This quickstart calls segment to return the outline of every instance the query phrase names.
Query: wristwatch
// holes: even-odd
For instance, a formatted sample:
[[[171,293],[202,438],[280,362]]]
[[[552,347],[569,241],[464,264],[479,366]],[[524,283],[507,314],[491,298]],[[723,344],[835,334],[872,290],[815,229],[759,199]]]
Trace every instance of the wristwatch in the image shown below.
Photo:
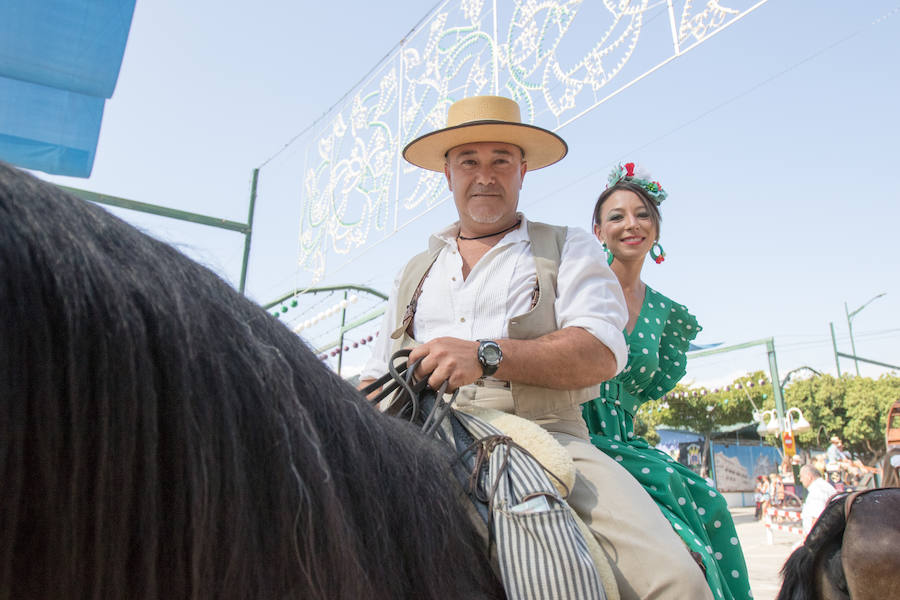
[[[502,352],[500,346],[494,340],[478,340],[479,345],[477,352],[477,357],[482,367],[483,376],[489,376],[494,374],[499,367],[502,357]]]

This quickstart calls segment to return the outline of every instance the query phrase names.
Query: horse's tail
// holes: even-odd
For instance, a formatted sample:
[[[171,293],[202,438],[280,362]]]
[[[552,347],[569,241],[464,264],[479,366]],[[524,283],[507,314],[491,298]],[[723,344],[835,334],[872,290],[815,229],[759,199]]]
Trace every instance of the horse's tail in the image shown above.
[[[776,600],[813,600],[815,593],[814,574],[815,556],[806,545],[803,544],[791,554],[782,567],[781,574],[783,578],[783,583]]]
[[[813,600],[816,596],[815,576],[818,559],[826,559],[839,550],[846,523],[844,511],[844,503],[845,495],[833,499],[826,507],[817,520],[802,545],[789,556],[781,570],[783,583],[776,600]],[[843,574],[842,569],[840,573],[829,573],[829,577],[836,586],[846,588],[846,584],[841,586],[839,581],[835,581],[835,576],[842,580]],[[830,572],[836,566],[840,569],[840,561],[827,560]]]

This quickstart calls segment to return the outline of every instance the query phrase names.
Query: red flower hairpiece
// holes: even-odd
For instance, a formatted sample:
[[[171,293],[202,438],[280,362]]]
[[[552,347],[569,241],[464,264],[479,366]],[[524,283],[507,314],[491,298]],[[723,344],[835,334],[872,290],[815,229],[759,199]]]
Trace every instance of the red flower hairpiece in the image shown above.
[[[607,189],[626,179],[628,183],[639,186],[647,193],[648,193],[657,206],[667,197],[667,193],[657,181],[651,180],[649,174],[644,171],[638,175],[635,173],[637,168],[635,162],[629,162],[624,164],[619,164],[609,175],[608,180]]]

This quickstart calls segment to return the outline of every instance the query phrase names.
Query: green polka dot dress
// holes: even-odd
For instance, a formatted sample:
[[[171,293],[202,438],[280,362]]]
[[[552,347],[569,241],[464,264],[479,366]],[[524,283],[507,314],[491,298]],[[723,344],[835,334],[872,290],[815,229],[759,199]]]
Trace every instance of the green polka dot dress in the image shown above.
[[[642,403],[659,398],[674,387],[686,372],[686,351],[701,328],[684,306],[674,302],[647,286],[640,315],[632,333],[626,335],[629,351],[628,363],[622,373],[602,385],[602,396],[583,404],[583,415],[591,432],[594,445],[625,467],[649,493],[686,545],[701,556],[713,597],[719,599],[746,599],[752,597],[745,561],[725,499],[704,479],[663,452],[651,447],[644,439],[633,435],[634,414]]]

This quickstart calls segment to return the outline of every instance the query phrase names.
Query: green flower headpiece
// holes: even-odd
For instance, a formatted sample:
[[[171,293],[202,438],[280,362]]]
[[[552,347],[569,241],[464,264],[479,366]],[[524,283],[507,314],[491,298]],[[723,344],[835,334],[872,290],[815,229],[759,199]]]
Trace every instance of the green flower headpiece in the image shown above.
[[[643,189],[651,198],[658,207],[667,196],[667,193],[658,182],[653,180],[648,172],[639,168],[636,173],[635,163],[631,162],[618,165],[609,175],[607,188],[611,187],[623,181],[637,186]]]

